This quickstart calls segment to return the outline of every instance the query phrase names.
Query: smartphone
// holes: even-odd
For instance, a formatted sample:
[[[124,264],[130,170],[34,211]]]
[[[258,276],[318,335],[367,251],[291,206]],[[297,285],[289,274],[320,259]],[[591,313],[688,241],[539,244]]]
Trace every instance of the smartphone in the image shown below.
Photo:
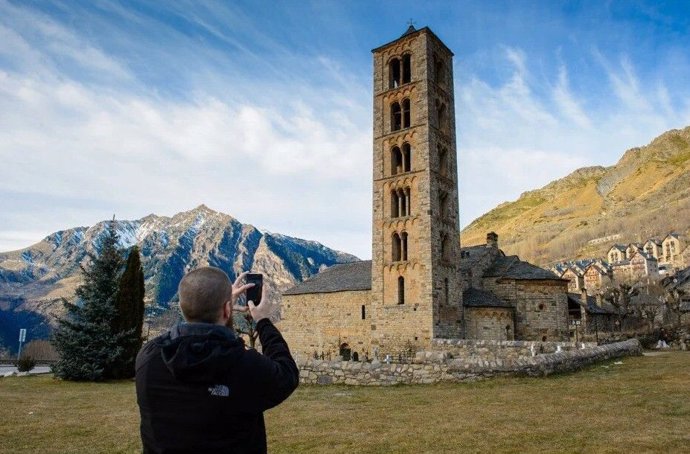
[[[246,290],[246,301],[253,301],[254,305],[257,306],[260,304],[262,295],[263,281],[263,275],[259,273],[248,273],[245,278],[247,284],[251,283],[256,284],[252,287]]]

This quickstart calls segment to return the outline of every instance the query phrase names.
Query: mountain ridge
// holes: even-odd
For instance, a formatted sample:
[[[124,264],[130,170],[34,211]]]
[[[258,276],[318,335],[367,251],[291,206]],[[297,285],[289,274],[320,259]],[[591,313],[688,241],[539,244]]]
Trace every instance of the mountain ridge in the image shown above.
[[[276,301],[280,300],[280,293],[314,274],[325,267],[360,260],[355,256],[331,249],[317,242],[260,230],[250,224],[243,224],[230,215],[213,210],[202,204],[191,210],[181,212],[169,217],[150,214],[138,220],[115,220],[120,246],[124,251],[137,244],[141,252],[145,279],[147,304],[165,306],[176,299],[177,285],[185,272],[196,267],[209,265],[221,268],[233,279],[242,271],[249,270],[265,274],[265,297]],[[0,312],[13,313],[18,317],[24,312],[42,317],[42,323],[34,323],[44,338],[46,329],[63,313],[61,298],[73,300],[75,288],[81,283],[81,266],[88,264],[89,254],[97,254],[108,221],[102,221],[90,227],[80,226],[51,233],[34,245],[18,250],[0,253]],[[10,336],[0,331],[0,338]]]
[[[465,245],[478,244],[484,241],[487,232],[494,231],[499,234],[502,249],[541,265],[548,265],[557,261],[603,255],[608,244],[590,242],[612,235],[620,235],[620,241],[642,241],[655,236],[663,236],[671,231],[690,234],[690,127],[666,131],[645,145],[626,150],[615,164],[610,166],[590,166],[577,169],[564,177],[550,182],[543,187],[522,193],[517,200],[502,203],[469,224],[461,233],[461,243]]]

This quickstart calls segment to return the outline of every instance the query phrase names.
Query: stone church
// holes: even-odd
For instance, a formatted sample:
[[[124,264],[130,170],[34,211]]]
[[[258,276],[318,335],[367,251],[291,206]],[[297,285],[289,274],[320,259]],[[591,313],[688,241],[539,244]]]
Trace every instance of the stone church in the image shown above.
[[[562,340],[568,337],[567,282],[550,272],[505,255],[498,248],[496,234],[489,234],[487,244],[461,250],[459,240],[459,218],[452,52],[428,27],[417,30],[411,25],[400,38],[373,50],[374,75],[373,102],[373,197],[372,260],[333,266],[283,293],[281,329],[293,351],[306,355],[357,353],[361,358],[429,348],[435,338]]]

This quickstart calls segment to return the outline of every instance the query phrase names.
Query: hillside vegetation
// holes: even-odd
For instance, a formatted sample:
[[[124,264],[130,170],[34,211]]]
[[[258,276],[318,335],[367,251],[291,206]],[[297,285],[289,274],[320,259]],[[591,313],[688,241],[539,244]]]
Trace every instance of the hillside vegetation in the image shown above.
[[[524,193],[516,201],[503,203],[474,221],[461,232],[461,241],[464,246],[483,243],[487,232],[494,231],[499,235],[500,247],[506,252],[541,265],[546,265],[567,259],[603,256],[612,243],[643,242],[652,236],[661,239],[672,230],[685,235],[690,233],[690,126],[682,130],[671,130],[654,139],[649,145],[628,150],[616,164],[610,167],[590,167],[578,169],[566,177],[552,182],[542,188]]]

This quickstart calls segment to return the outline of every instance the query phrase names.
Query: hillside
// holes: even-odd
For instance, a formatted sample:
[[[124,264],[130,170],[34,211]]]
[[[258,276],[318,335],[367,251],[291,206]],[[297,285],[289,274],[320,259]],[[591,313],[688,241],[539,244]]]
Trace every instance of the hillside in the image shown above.
[[[175,300],[179,280],[187,270],[200,266],[209,265],[220,267],[233,278],[243,270],[265,273],[265,290],[268,298],[279,299],[279,293],[316,273],[323,267],[358,260],[354,256],[329,249],[319,243],[261,231],[250,225],[241,223],[228,215],[214,211],[202,205],[192,210],[169,217],[150,215],[135,221],[116,221],[121,246],[126,249],[136,244],[140,248],[145,277],[147,304],[164,305]],[[98,253],[106,222],[102,222],[90,228],[79,227],[53,233],[31,247],[16,251],[0,253],[0,335],[0,347],[4,337],[10,345],[19,327],[30,327],[29,338],[45,337],[56,316],[63,313],[61,298],[73,299],[75,290],[81,281],[80,266],[87,263],[87,253]]]
[[[516,201],[503,203],[474,221],[460,233],[463,246],[483,243],[487,232],[494,231],[499,235],[500,247],[506,252],[541,265],[546,265],[566,259],[603,256],[613,242],[643,241],[651,237],[662,238],[671,231],[690,234],[690,126],[682,130],[671,130],[654,139],[649,145],[628,150],[615,165],[608,167],[592,167],[582,168],[561,179],[552,182],[542,188],[524,193]]]

